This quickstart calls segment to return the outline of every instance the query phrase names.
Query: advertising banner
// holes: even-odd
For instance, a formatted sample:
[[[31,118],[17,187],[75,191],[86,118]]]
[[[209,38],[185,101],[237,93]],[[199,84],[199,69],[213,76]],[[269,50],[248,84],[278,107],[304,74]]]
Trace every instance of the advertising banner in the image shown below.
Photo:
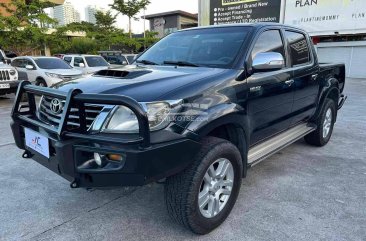
[[[266,22],[280,22],[281,0],[210,0],[210,24],[213,25],[235,23],[243,23]]]
[[[305,29],[313,35],[333,35],[336,33],[353,33],[358,30],[366,29],[366,0],[286,0],[285,17],[285,23]]]

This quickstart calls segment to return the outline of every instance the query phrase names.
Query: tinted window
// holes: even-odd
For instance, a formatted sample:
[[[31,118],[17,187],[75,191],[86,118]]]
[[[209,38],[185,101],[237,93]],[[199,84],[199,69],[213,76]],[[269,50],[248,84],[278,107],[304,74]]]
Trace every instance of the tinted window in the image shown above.
[[[127,56],[128,62],[128,63],[132,63],[134,61],[135,57],[136,56],[129,55],[131,56]]]
[[[25,67],[27,64],[27,60],[21,59],[16,59],[12,61],[11,65],[14,67],[21,68],[25,68]]]
[[[137,62],[144,60],[153,62],[163,66],[165,61],[178,62],[188,62],[196,65],[208,67],[230,68],[237,57],[240,53],[240,50],[244,43],[248,34],[252,29],[249,27],[227,27],[223,28],[197,29],[173,33],[164,38],[154,45],[138,58]]]
[[[261,34],[256,43],[252,52],[252,60],[258,53],[275,52],[280,53],[285,59],[285,51],[282,39],[279,30],[270,30]]]
[[[293,66],[294,65],[298,65],[305,64],[310,62],[310,53],[308,43],[306,38],[305,35],[296,32],[286,31],[286,37],[289,43],[290,47],[290,54]]]
[[[70,64],[72,60],[72,57],[64,57],[64,61],[65,61]]]
[[[64,61],[60,59],[56,58],[38,58],[40,59],[35,58],[34,60],[40,69],[71,69],[71,67]]]
[[[121,56],[109,56],[107,57],[103,57],[111,64],[118,65],[122,65],[124,64],[122,63],[127,61],[125,57]]]
[[[104,67],[109,66],[108,64],[105,60],[105,59],[99,56],[88,56],[86,57],[85,58],[86,62],[87,62],[89,67]]]
[[[75,57],[74,60],[74,65],[75,67],[79,67],[81,62],[83,64],[85,65],[84,61],[82,57]]]

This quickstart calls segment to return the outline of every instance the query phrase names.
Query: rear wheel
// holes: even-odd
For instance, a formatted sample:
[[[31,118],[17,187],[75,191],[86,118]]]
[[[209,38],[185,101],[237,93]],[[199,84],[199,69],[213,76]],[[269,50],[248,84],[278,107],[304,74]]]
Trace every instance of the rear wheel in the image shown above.
[[[202,141],[202,147],[191,166],[181,173],[167,179],[165,187],[165,198],[168,212],[173,219],[195,233],[200,234],[206,234],[210,232],[220,225],[227,217],[230,213],[236,201],[240,189],[242,176],[243,166],[241,156],[239,151],[234,145],[227,141],[222,139],[209,137]]]
[[[326,101],[322,112],[316,123],[317,125],[317,130],[311,133],[306,136],[305,137],[306,142],[312,145],[317,146],[321,146],[319,147],[326,145],[329,141],[332,135],[335,121],[336,117],[336,106],[334,100],[330,99],[326,99]]]
[[[36,85],[42,87],[47,87],[47,84],[45,80],[43,79],[37,79],[36,81]]]

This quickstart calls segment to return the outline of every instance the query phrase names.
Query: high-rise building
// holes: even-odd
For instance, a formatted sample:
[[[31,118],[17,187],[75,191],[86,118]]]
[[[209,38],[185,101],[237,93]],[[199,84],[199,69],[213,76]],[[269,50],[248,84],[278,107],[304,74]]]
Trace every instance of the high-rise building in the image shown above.
[[[96,24],[96,20],[95,15],[97,11],[100,11],[104,13],[108,12],[106,10],[106,9],[98,7],[99,6],[92,6],[90,5],[85,8],[85,15],[86,21],[91,23]]]
[[[54,7],[53,10],[53,17],[58,21],[58,25],[62,26],[75,22],[79,22],[81,21],[80,17],[80,13],[76,10],[75,9],[73,5],[69,2],[65,2],[65,4],[58,6]]]
[[[63,4],[65,0],[41,0],[41,2],[45,2],[49,3],[49,7],[56,6],[54,5],[59,5]],[[9,15],[9,14],[4,7],[0,6],[0,15],[4,15],[5,16]],[[0,3],[3,4],[8,5],[6,4],[11,4],[12,0],[0,0]],[[32,1],[30,0],[26,0],[24,1],[28,4]]]

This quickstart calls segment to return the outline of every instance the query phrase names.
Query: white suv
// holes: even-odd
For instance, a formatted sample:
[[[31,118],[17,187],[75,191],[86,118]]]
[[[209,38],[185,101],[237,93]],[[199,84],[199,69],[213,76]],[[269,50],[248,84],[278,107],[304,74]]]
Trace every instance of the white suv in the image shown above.
[[[82,72],[69,66],[66,62],[58,58],[54,57],[18,57],[13,59],[11,65],[19,70],[27,73],[29,81],[37,85],[42,86],[49,87],[53,85],[62,81],[72,80],[77,79],[82,77]]]
[[[90,75],[95,73],[101,70],[104,70],[110,68],[110,64],[102,57],[98,55],[65,55],[64,57],[63,55],[63,60],[68,63],[73,67],[82,71],[84,75]]]
[[[0,62],[0,95],[6,95],[4,94],[14,93],[16,90],[19,82],[18,79],[18,73],[13,67]]]

